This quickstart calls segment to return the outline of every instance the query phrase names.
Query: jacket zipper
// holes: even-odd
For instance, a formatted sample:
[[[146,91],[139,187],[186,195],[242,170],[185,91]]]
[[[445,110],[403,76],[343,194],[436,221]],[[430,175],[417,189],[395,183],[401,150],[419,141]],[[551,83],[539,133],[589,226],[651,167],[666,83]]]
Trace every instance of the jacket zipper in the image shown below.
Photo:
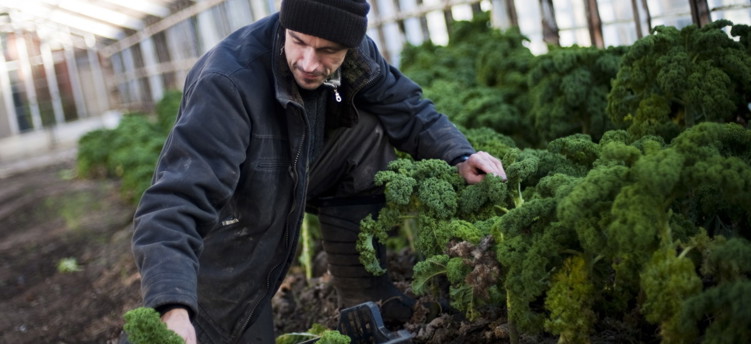
[[[237,343],[237,341],[241,338],[243,333],[247,330],[246,326],[247,327],[259,304],[257,302],[249,314],[244,320],[242,324],[241,331],[237,336],[233,342]],[[272,268],[271,272],[267,275],[266,286],[266,295],[261,301],[262,303],[268,294],[270,289],[270,284],[269,279],[270,275],[282,264],[278,264]]]
[[[323,82],[323,84],[329,87],[333,90],[336,102],[338,103],[342,103],[342,98],[338,91],[338,87],[341,85],[341,70],[337,69],[335,73],[328,79]]]
[[[308,125],[306,123],[306,129],[302,133],[301,139],[301,143],[297,151],[291,167],[291,172],[294,182],[293,192],[293,202],[290,210],[288,214],[288,219],[296,210],[296,206],[297,202],[294,201],[296,197],[297,189],[297,185],[299,178],[297,171],[297,166],[304,146],[304,142],[307,136]],[[289,230],[285,228],[284,240],[285,248],[290,248],[289,237]],[[306,120],[303,118],[304,122]]]
[[[296,166],[299,161],[306,136],[306,132],[303,131],[300,148],[298,149],[292,164],[291,171],[294,182],[295,188],[293,193],[296,193],[297,177]],[[256,304],[249,314],[244,320],[241,328],[245,331],[248,324],[250,320],[255,313],[258,304]],[[285,229],[284,240],[285,248],[290,248],[289,239],[289,230]],[[267,294],[271,288],[269,278],[271,273],[267,276],[266,285]],[[293,202],[290,213],[289,212],[288,216],[292,214],[296,209],[295,202]],[[274,271],[282,264],[278,264],[270,271]],[[289,259],[285,258],[285,262]]]
[[[295,158],[291,167],[291,173],[294,181],[293,194],[293,201],[289,214],[288,212],[288,217],[293,214],[296,210],[296,206],[297,202],[294,201],[297,192],[298,174],[296,170],[296,167],[300,157],[305,138],[306,136],[304,131],[301,139],[301,143],[300,147],[297,152]],[[289,240],[289,230],[285,228],[285,233],[284,240],[286,248],[290,247]]]

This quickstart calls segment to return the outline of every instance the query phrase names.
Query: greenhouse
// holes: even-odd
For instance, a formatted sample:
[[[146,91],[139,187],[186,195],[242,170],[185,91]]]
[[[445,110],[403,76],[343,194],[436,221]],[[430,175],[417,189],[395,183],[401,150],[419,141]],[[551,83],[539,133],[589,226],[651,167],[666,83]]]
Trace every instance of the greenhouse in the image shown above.
[[[0,6],[1,44],[0,65],[0,148],[0,161],[6,161],[25,154],[43,141],[53,145],[56,138],[43,136],[30,143],[18,137],[33,132],[52,131],[69,123],[135,110],[150,109],[166,90],[181,89],[186,73],[198,57],[232,31],[276,11],[279,3],[269,0],[201,0],[197,1],[143,0],[130,1],[90,0],[3,0]],[[399,0],[373,2],[368,33],[377,43],[385,56],[395,64],[399,64],[399,53],[405,44],[418,44],[428,39],[437,44],[446,44],[451,21],[470,19],[476,12],[491,11],[494,25],[500,28],[517,27],[528,37],[530,50],[537,53],[546,51],[547,44],[593,46],[627,45],[649,33],[650,28],[659,25],[683,26],[725,18],[737,23],[748,23],[751,17],[748,1],[739,0],[581,1],[553,0],[519,3],[504,0],[480,1]]]
[[[280,67],[294,86],[290,103],[284,103],[287,90],[275,83],[277,99],[241,80],[266,74],[238,72],[230,87],[207,77],[217,88],[185,90],[216,47],[247,27],[279,12],[284,0],[0,0],[0,229],[1,343],[125,343],[179,343],[190,336],[167,330],[169,312],[185,310],[203,342],[256,343],[248,335],[265,316],[271,320],[276,343],[733,343],[751,343],[751,0],[369,0],[364,29],[386,71],[383,78],[357,79],[346,73],[304,72],[291,64],[286,43],[280,51],[290,65]],[[215,303],[233,307],[244,287],[211,277],[248,272],[247,284],[267,292],[248,313],[232,308],[238,324],[212,323],[215,310],[188,299],[147,308],[153,276],[136,264],[154,264],[168,280],[176,275],[165,251],[144,257],[155,246],[178,250],[189,259],[191,287],[214,292]],[[345,296],[330,247],[346,241],[369,276],[386,276],[399,297],[408,295],[408,313],[390,313],[383,298],[367,309],[376,321],[355,323],[384,338],[359,339],[350,327],[355,309],[341,307]],[[368,179],[378,194],[341,202],[337,185],[315,195],[319,153],[329,159],[329,139],[343,137],[346,164],[327,172],[345,180],[365,159],[387,159]],[[376,117],[376,128],[386,128],[388,159],[357,150],[361,142],[336,130],[361,126]],[[357,218],[353,239],[326,231],[326,208],[368,206],[377,197],[379,206]],[[194,226],[160,246],[138,245],[149,236],[138,222],[171,206],[177,211],[161,220],[167,226]],[[342,44],[287,32],[286,40],[300,46],[322,44],[315,52],[335,56]],[[303,115],[260,128],[252,110],[297,111]],[[202,109],[211,122],[175,122],[177,115],[191,116],[190,109]],[[241,251],[248,256],[232,256],[236,266],[197,262]],[[336,69],[366,54],[347,46]],[[214,91],[236,102],[215,111]],[[398,114],[359,114],[361,103]],[[352,110],[330,110],[342,91]],[[222,120],[240,108],[249,115],[229,125]],[[254,274],[265,254],[279,264]],[[310,103],[321,89],[336,95],[332,100]],[[279,156],[276,160],[250,149],[254,143]],[[267,226],[278,230],[268,247],[258,238],[268,238]],[[406,132],[418,124],[444,131]],[[334,25],[313,15],[311,27]],[[212,239],[232,237],[224,250]],[[498,165],[481,164],[475,160],[486,156]],[[302,124],[300,143],[290,134]],[[304,84],[320,77],[322,81],[310,90]],[[356,0],[298,0],[343,3]],[[398,121],[405,112],[417,119]]]

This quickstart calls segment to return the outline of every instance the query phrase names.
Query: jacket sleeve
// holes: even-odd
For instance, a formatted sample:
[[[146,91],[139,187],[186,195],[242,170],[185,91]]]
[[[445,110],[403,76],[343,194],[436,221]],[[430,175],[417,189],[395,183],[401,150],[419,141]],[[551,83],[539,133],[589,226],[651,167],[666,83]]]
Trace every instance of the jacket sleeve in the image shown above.
[[[370,82],[362,92],[357,100],[363,104],[368,110],[376,114],[380,119],[393,144],[400,150],[410,154],[417,159],[436,158],[451,162],[462,156],[476,152],[466,138],[444,114],[437,112],[432,101],[423,97],[422,88],[404,75],[395,67],[387,63],[378,50],[373,41],[367,38],[363,46],[367,49],[364,53],[376,61],[380,71],[376,78]]]
[[[249,143],[250,124],[244,110],[243,102],[236,87],[227,77],[214,73],[208,73],[186,88],[177,121],[166,141],[159,159],[152,184],[143,195],[135,215],[132,248],[142,280],[141,285],[145,306],[156,308],[169,304],[181,304],[189,307],[193,314],[197,313],[197,282],[198,260],[202,247],[202,238],[217,222],[218,212],[229,200],[238,182],[239,168],[245,157],[246,148]]]

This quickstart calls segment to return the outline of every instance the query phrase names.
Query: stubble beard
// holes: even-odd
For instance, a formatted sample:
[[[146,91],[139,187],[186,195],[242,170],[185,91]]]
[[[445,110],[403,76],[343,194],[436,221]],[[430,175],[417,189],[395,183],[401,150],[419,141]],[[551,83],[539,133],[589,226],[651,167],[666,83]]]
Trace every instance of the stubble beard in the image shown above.
[[[318,71],[318,70],[313,73],[307,73],[302,70],[297,64],[293,64],[293,72],[295,80],[299,87],[309,90],[314,90],[321,86],[326,79],[331,75],[331,72],[325,69],[322,71]]]

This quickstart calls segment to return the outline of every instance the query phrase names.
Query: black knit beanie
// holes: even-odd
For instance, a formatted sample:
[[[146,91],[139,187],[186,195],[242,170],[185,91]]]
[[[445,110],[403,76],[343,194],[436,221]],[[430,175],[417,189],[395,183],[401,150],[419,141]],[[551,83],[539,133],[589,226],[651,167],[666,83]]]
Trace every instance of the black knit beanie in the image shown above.
[[[350,48],[358,46],[365,35],[367,28],[367,14],[370,7],[366,0],[283,0],[281,5],[280,14],[281,25],[287,29],[314,36],[338,43]]]

